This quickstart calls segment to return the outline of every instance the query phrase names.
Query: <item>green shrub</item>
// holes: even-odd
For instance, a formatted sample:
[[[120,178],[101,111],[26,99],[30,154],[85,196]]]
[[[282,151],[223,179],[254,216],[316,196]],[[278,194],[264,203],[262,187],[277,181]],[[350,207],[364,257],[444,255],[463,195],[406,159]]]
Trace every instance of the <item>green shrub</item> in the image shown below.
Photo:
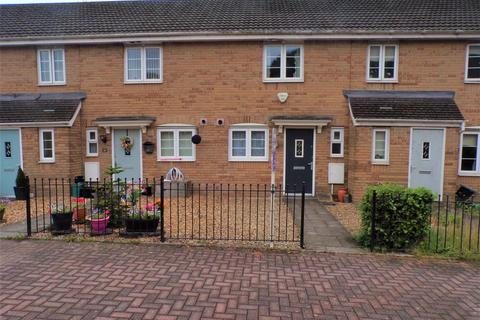
[[[25,174],[21,167],[19,167],[17,172],[16,183],[16,187],[26,187],[27,185],[27,179]]]
[[[384,250],[404,250],[411,249],[424,239],[427,234],[430,227],[430,215],[434,198],[433,193],[429,190],[424,188],[412,189],[397,185],[391,184],[383,184],[369,187],[360,204],[360,210],[362,221],[362,226],[358,238],[359,242],[364,246],[371,247],[372,207],[373,192],[376,191],[375,239],[374,248]]]

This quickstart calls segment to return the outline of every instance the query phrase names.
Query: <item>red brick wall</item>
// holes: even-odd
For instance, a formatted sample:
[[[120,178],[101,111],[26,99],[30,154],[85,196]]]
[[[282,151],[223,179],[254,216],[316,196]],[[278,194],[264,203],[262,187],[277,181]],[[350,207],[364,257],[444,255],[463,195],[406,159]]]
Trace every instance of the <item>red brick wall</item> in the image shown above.
[[[191,163],[184,162],[166,163],[156,161],[156,152],[152,155],[143,154],[144,176],[161,176],[173,165],[180,167],[191,180],[205,182],[270,183],[269,162],[251,163],[228,162],[228,126],[242,122],[267,123],[269,117],[276,115],[328,115],[334,118],[331,125],[346,127],[345,159],[331,159],[329,155],[329,127],[317,135],[316,164],[316,189],[320,192],[328,192],[327,177],[328,162],[348,161],[349,186],[358,198],[367,183],[389,180],[405,184],[407,177],[409,128],[392,128],[392,147],[402,148],[401,154],[392,154],[390,167],[371,167],[368,161],[371,150],[371,135],[367,134],[368,128],[352,128],[346,100],[341,93],[345,89],[434,90],[452,90],[456,92],[456,100],[468,120],[468,125],[480,125],[479,103],[480,99],[480,85],[463,83],[466,42],[400,41],[399,84],[369,84],[365,82],[366,68],[367,42],[334,41],[328,42],[305,42],[305,74],[303,83],[262,83],[263,42],[197,43],[163,43],[163,84],[124,85],[123,45],[66,46],[67,86],[37,86],[36,48],[0,48],[0,92],[36,92],[85,91],[87,95],[78,124],[79,130],[69,136],[75,141],[57,147],[58,151],[70,153],[70,158],[60,158],[54,166],[69,167],[74,175],[83,170],[83,162],[98,160],[94,158],[85,159],[85,127],[94,125],[96,117],[118,115],[153,115],[158,119],[142,138],[156,143],[155,125],[169,123],[183,123],[196,125],[203,141],[197,148],[197,160]],[[454,190],[461,182],[480,189],[480,178],[458,178],[456,173],[458,166],[458,134],[454,133],[447,140],[446,190]],[[111,135],[108,144],[99,144],[100,154],[101,171],[111,164]],[[283,167],[283,135],[279,135],[277,176],[280,183]],[[276,96],[278,92],[289,92],[287,103],[280,104]],[[217,127],[213,124],[217,118],[225,118],[225,126]],[[200,118],[207,118],[209,123],[206,127],[198,126]],[[50,169],[63,174],[64,170]],[[60,161],[68,161],[68,166]],[[105,134],[101,128],[99,134]]]

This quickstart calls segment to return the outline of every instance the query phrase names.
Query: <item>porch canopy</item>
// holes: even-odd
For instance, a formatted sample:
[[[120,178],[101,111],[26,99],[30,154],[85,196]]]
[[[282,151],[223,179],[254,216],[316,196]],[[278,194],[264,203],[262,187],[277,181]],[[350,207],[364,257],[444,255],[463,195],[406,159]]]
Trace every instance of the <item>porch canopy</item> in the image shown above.
[[[81,107],[81,103],[86,97],[85,93],[81,92],[75,92],[71,93],[10,93],[0,94],[0,127],[38,127],[42,126],[57,127],[71,127],[79,113]]]
[[[274,116],[270,118],[272,124],[279,127],[279,133],[282,133],[284,127],[315,127],[317,132],[317,133],[321,133],[323,127],[327,126],[331,122],[333,118],[330,116],[321,116],[307,115],[301,116],[284,115],[280,116]]]
[[[110,133],[111,128],[141,128],[143,133],[145,133],[148,126],[150,126],[156,119],[155,117],[142,115],[140,116],[116,116],[100,117],[95,120],[96,124],[100,127],[104,127],[107,133]]]
[[[347,90],[343,93],[348,99],[350,112],[354,125],[359,126],[414,126],[418,125],[423,126],[458,127],[463,124],[464,118],[460,110],[454,100],[454,92],[448,91],[391,91],[369,90]]]

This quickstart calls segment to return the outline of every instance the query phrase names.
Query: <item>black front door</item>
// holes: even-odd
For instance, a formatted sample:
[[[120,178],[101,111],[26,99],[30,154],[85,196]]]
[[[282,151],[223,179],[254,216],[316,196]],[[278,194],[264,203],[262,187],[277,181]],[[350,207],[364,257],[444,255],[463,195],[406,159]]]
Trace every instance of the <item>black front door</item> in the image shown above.
[[[286,129],[285,164],[285,175],[286,173],[285,183],[288,187],[287,193],[301,193],[303,183],[305,182],[305,190],[307,194],[313,194],[313,159],[314,129]],[[297,190],[293,191],[294,185],[295,185]]]

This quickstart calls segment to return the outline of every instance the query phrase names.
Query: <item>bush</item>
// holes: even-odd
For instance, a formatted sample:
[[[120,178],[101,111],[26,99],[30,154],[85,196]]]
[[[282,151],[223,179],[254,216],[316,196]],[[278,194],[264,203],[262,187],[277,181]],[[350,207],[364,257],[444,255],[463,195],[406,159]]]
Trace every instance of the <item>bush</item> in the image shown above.
[[[21,167],[19,167],[17,172],[16,183],[16,187],[26,187],[27,185],[27,179],[25,174]]]
[[[362,225],[358,239],[363,246],[371,247],[372,207],[373,192],[376,192],[375,239],[374,248],[385,250],[404,250],[411,249],[424,239],[427,234],[430,227],[430,216],[434,198],[433,194],[430,190],[423,188],[412,189],[397,185],[391,184],[386,184],[369,187],[360,204],[360,210],[362,221]]]

